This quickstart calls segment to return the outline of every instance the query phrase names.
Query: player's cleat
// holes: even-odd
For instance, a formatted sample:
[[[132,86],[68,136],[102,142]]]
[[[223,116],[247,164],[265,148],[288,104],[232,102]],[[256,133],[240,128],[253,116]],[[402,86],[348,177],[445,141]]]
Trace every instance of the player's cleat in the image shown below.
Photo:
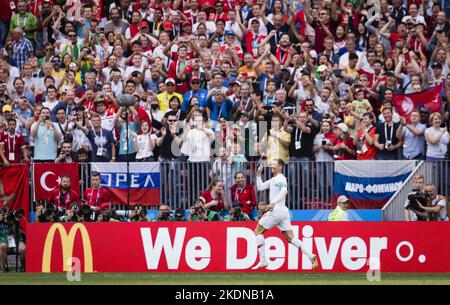
[[[311,260],[312,264],[312,268],[313,270],[317,270],[319,266],[317,255],[313,254],[313,256]]]
[[[257,265],[253,267],[252,266],[252,270],[257,270],[263,268],[267,268],[268,264],[266,263],[259,262],[258,265]]]

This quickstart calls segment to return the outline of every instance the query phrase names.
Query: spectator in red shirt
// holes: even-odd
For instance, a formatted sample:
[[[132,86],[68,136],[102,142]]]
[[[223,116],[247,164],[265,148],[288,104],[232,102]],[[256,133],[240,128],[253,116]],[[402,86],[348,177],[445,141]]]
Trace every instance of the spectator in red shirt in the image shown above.
[[[68,175],[62,175],[61,178],[60,187],[52,192],[50,196],[49,203],[57,207],[61,207],[67,210],[71,208],[79,203],[79,195],[76,191],[71,189],[71,177]]]
[[[376,128],[374,124],[375,119],[373,113],[367,112],[363,116],[362,121],[361,119],[360,129],[358,133],[356,141],[357,143],[357,160],[374,160],[376,156],[377,150],[374,144],[374,140]]]
[[[9,164],[20,163],[21,159],[21,151],[23,154],[23,161],[30,162],[30,160],[28,157],[28,152],[26,144],[22,135],[18,132],[16,132],[16,128],[17,124],[16,120],[12,118],[8,120],[8,130],[5,132],[0,134],[0,156],[5,166],[8,166]]]
[[[91,208],[99,210],[106,206],[110,206],[110,193],[108,189],[104,187],[101,187],[101,178],[100,173],[94,171],[91,175],[91,184],[92,186],[85,191],[84,196],[85,204],[90,206]]]
[[[246,184],[246,178],[244,172],[238,171],[235,175],[235,179],[236,183],[231,188],[231,197],[233,202],[238,201],[242,204],[242,211],[250,216],[252,212],[256,207],[256,198],[255,193],[254,186],[250,184]]]
[[[352,137],[348,134],[349,129],[345,123],[340,123],[335,130],[337,137],[335,145],[333,148],[334,152],[334,156],[335,160],[353,160],[356,153],[355,150],[354,141]]]
[[[205,192],[201,193],[199,198],[203,198],[205,202],[205,208],[216,212],[220,212],[224,210],[229,210],[229,204],[225,194],[223,183],[221,180],[214,180],[210,185]]]

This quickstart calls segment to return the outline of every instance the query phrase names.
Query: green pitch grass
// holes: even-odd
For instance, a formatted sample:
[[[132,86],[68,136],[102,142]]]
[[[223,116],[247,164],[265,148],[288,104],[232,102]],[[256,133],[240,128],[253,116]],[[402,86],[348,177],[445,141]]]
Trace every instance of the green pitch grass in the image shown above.
[[[369,282],[366,277],[366,273],[345,274],[303,273],[185,273],[174,273],[170,274],[154,273],[101,273],[81,274],[81,282],[69,282],[66,278],[66,273],[52,273],[48,274],[36,273],[19,273],[11,272],[9,273],[0,273],[0,285],[15,284],[35,285],[36,284],[87,285],[104,284],[108,285],[123,284],[187,285],[243,285],[247,284],[258,285],[310,285],[308,284],[321,285],[332,284],[337,285],[341,284],[354,285],[382,285],[411,284],[416,285],[439,284],[450,285],[450,274],[415,274],[381,273],[381,281],[377,282]]]

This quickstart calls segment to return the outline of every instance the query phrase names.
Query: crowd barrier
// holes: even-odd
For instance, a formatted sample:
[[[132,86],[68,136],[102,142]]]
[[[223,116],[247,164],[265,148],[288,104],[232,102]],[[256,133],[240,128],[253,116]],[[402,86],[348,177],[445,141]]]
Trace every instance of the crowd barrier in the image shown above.
[[[180,222],[162,223],[55,223],[31,224],[27,226],[27,239],[26,272],[58,272],[67,271],[72,262],[70,258],[75,258],[82,272],[254,272],[250,269],[258,262],[256,239],[253,231],[256,223],[252,222],[223,222],[209,223],[197,222],[188,224]],[[320,265],[319,272],[384,272],[439,273],[450,272],[450,222],[420,222],[416,223],[396,222],[359,222],[341,223],[319,222],[293,222],[294,235],[299,238],[307,249],[318,255]],[[265,240],[269,269],[256,272],[311,272],[311,262],[292,245],[288,245],[279,230],[269,230]]]
[[[236,171],[243,171],[247,178],[247,183],[256,184],[255,174],[257,165],[255,162],[246,162],[229,165],[228,163],[208,162],[193,163],[189,162],[160,162],[159,167],[160,174],[159,193],[160,203],[166,203],[173,209],[183,209],[187,210],[214,179],[221,179],[224,183],[225,189],[229,189],[234,183],[234,175]],[[321,210],[333,208],[334,196],[333,188],[334,178],[334,162],[296,162],[286,164],[285,173],[288,180],[288,190],[287,203],[290,209],[303,210]],[[422,161],[423,172],[426,183],[433,183],[438,187],[439,193],[448,197],[450,193],[450,161]],[[80,193],[82,197],[84,192],[90,185],[91,163],[80,163],[79,169],[80,187]],[[397,198],[396,203],[391,205],[397,212],[390,217],[384,217],[390,220],[402,220],[402,215],[398,213],[399,206],[403,198]],[[256,192],[257,202],[268,201],[268,191]],[[34,184],[30,178],[30,192],[31,212],[35,203],[34,192]],[[263,180],[271,178],[270,168],[266,168],[263,174]],[[401,189],[406,195],[409,191],[410,183]],[[126,208],[130,205],[125,201],[119,208]],[[30,177],[34,177],[33,167],[30,167]],[[378,165],[382,168],[388,166],[381,161]],[[227,196],[231,201],[231,194],[227,191]],[[360,161],[362,167],[365,161]]]

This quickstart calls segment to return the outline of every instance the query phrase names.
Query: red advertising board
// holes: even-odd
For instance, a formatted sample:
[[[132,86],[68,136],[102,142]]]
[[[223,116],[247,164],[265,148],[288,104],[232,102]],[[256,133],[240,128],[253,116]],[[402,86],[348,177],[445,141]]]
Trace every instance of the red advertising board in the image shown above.
[[[225,222],[205,223],[175,223],[141,223],[29,224],[27,230],[27,246],[26,271],[31,272],[59,272],[68,270],[67,264],[71,257],[78,258],[81,263],[81,270],[87,272],[255,272],[250,269],[258,262],[256,242],[253,232],[255,223],[229,223]],[[316,222],[293,222],[294,234],[319,257],[320,267],[319,272],[365,272],[372,270],[387,272],[442,273],[450,271],[450,222],[409,223],[405,222],[354,222],[338,223]],[[266,234],[267,255],[270,269],[256,272],[311,272],[310,262],[293,246],[287,244],[278,230],[274,229]]]

